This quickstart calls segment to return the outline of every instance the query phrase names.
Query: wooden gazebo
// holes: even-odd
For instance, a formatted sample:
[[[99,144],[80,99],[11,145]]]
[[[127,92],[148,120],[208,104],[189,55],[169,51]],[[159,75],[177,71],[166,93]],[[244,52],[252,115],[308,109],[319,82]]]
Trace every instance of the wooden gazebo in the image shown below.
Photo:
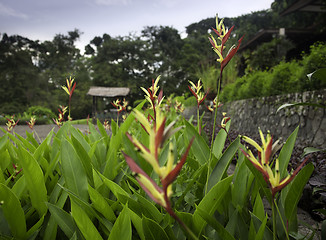
[[[95,117],[97,112],[96,107],[97,109],[97,97],[105,97],[112,98],[120,96],[125,96],[129,94],[130,90],[129,88],[117,87],[103,87],[91,86],[87,94],[88,95],[93,96],[92,115],[92,117]]]

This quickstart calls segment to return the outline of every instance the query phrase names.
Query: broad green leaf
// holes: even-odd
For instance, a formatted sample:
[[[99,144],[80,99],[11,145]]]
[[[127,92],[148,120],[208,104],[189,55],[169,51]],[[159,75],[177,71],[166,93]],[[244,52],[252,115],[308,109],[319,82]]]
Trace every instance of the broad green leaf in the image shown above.
[[[262,221],[264,220],[265,216],[265,212],[263,203],[259,193],[259,191],[256,196],[255,203],[253,207],[253,214],[259,219]]]
[[[228,168],[232,160],[240,145],[240,138],[236,138],[230,145],[223,154],[222,156],[215,166],[208,180],[207,187],[208,191],[217,183],[222,179]]]
[[[108,134],[107,132],[103,125],[100,121],[101,120],[97,119],[97,126],[99,130],[100,134],[101,132],[102,137],[104,137],[107,141],[109,138]]]
[[[128,207],[129,214],[131,221],[137,232],[141,240],[145,240],[145,237],[142,224],[142,219],[135,213],[130,209]]]
[[[73,146],[75,149],[83,165],[85,170],[90,184],[94,185],[93,180],[93,175],[92,170],[93,168],[91,162],[92,162],[91,159],[88,154],[88,149],[89,151],[90,147],[87,142],[86,144],[85,141],[83,144],[76,138],[72,134],[71,138]],[[86,149],[84,147],[85,145],[88,146]]]
[[[296,214],[297,209],[297,205],[301,197],[304,187],[308,181],[314,169],[314,167],[312,163],[310,163],[303,168],[302,168],[294,179],[291,185],[285,200],[284,206],[286,218],[291,220],[294,214]]]
[[[18,139],[23,143],[23,145],[27,150],[28,148],[30,152],[33,153],[34,153],[34,152],[36,148],[34,145],[33,145],[27,140],[18,134],[15,134]]]
[[[194,126],[187,121],[184,121],[186,126],[185,133],[188,141],[189,141],[194,137],[195,137],[190,151],[193,153],[197,160],[200,164],[204,164],[207,162],[210,155],[210,150],[207,144],[202,136],[198,134],[198,132]]]
[[[252,213],[251,214],[251,220],[253,224],[255,230],[257,233],[260,229],[262,224],[262,221],[256,216]],[[273,232],[269,229],[268,225],[265,225],[264,230],[263,239],[266,240],[272,240],[273,238]],[[265,218],[264,216],[264,218],[263,221]]]
[[[315,78],[323,81],[324,79],[325,81],[326,75],[326,68],[321,68],[319,69],[318,69],[315,71],[309,74],[307,74],[307,76],[309,80],[313,80],[313,78]]]
[[[38,232],[37,231],[41,228],[44,221],[44,216],[42,216],[38,221],[38,222],[33,225],[28,231],[26,235],[28,236],[26,237],[30,239],[31,237],[31,236],[35,235],[33,236],[37,236]]]
[[[23,192],[27,190],[26,186],[25,175],[24,175],[18,179],[14,185],[11,190],[12,190],[12,192],[16,195],[19,200]]]
[[[86,173],[81,161],[71,143],[64,139],[62,143],[61,158],[61,163],[64,177],[67,188],[73,192],[78,196],[85,201],[88,201],[88,191],[87,186],[88,186]]]
[[[77,230],[77,227],[72,217],[72,216],[62,209],[53,204],[47,203],[49,210],[55,221],[68,238],[71,238],[76,230]]]
[[[216,184],[211,189],[206,195],[200,202],[198,206],[201,210],[205,211],[208,215],[212,216],[222,201],[224,197],[230,186],[233,176],[230,176],[220,181]],[[196,209],[193,215],[193,221],[195,225],[196,230],[197,233],[201,233],[201,232],[206,224],[204,220],[201,217],[198,211]]]
[[[263,240],[265,230],[267,221],[267,216],[265,216],[259,229],[255,237],[255,240]]]
[[[286,177],[287,173],[287,168],[295,143],[299,128],[298,126],[289,137],[286,142],[279,154],[279,164],[280,174],[281,178],[282,178]]]
[[[4,136],[0,137],[0,153],[4,148],[5,150],[8,140],[8,139],[5,134]]]
[[[129,194],[119,186],[119,185],[112,181],[107,178],[101,174],[100,175],[105,185],[110,189],[117,199],[119,199],[119,195],[120,195],[124,196],[129,197]]]
[[[308,147],[304,148],[304,154],[303,152],[302,157],[307,155],[311,153],[320,152],[326,152],[326,149],[320,149],[312,147]]]
[[[244,207],[247,200],[247,191],[246,193],[247,187],[249,174],[251,174],[244,161],[243,161],[239,167],[236,169],[238,169],[236,173],[232,190],[232,201],[234,205],[235,206],[239,205],[240,207]]]
[[[182,191],[182,195],[180,196],[175,204],[175,207],[179,206],[182,202],[187,193],[192,189],[194,185],[198,180],[200,176],[206,169],[207,172],[207,165],[202,165],[197,169],[189,179],[191,180],[187,183],[187,184],[186,188]]]
[[[45,203],[47,200],[47,190],[45,185],[43,173],[39,165],[33,156],[22,147],[18,148],[18,153],[20,158],[20,162],[22,166],[24,176],[31,200],[32,205],[37,211],[40,217],[44,215],[47,211],[47,207]]]
[[[122,135],[126,134],[126,133],[133,122],[135,118],[133,114],[129,114],[127,118],[117,131],[116,135],[115,133],[114,135],[114,131],[112,128],[112,134],[110,142],[109,147],[110,150],[108,151],[106,159],[106,164],[103,173],[104,176],[111,180],[115,178],[118,173],[118,169],[114,166],[118,165],[117,159],[118,151],[119,151],[122,139]],[[134,109],[140,110],[146,101],[144,100]],[[115,125],[111,125],[112,127]]]
[[[218,234],[220,238],[220,239],[227,240],[234,240],[235,238],[226,230],[222,224],[217,221],[214,217],[210,215],[206,212],[202,210],[198,207],[195,209],[198,210],[199,215],[213,228],[215,229]]]
[[[18,239],[22,239],[25,238],[26,234],[26,225],[24,211],[22,208],[19,200],[13,192],[6,186],[0,183],[0,202],[2,202],[1,209],[2,207],[3,214],[9,225],[13,236]]]
[[[82,233],[86,240],[87,239],[98,240],[102,240],[102,238],[100,234],[90,219],[85,211],[80,207],[78,205],[72,198],[71,200],[71,214],[73,217],[79,229]],[[115,238],[118,239],[120,238]]]
[[[128,211],[128,207],[129,206],[125,205],[114,224],[109,237],[108,240],[124,239],[125,240],[132,239],[132,232],[130,215],[130,211]]]
[[[34,136],[34,132],[32,133],[28,133],[30,132],[26,131],[26,140],[32,143],[32,144],[36,149],[39,145],[39,143],[35,140]]]
[[[89,185],[88,188],[89,195],[92,202],[92,206],[99,212],[108,220],[113,223],[116,219],[116,217],[112,209],[104,198],[98,191],[94,189]]]
[[[212,152],[218,160],[219,159],[220,159],[222,152],[224,148],[225,142],[227,137],[227,133],[224,129],[220,129],[220,130],[217,135],[214,141],[213,146]],[[232,120],[228,121],[228,122],[226,126],[226,130],[229,131],[231,121]],[[215,166],[210,166],[213,167]]]
[[[151,219],[144,217],[143,217],[142,221],[144,234],[146,239],[159,240],[169,240],[168,236],[165,232],[163,228],[157,223]]]
[[[144,213],[145,216],[151,216],[152,219],[158,222],[162,221],[163,217],[162,214],[154,204],[155,203],[151,202],[136,192],[133,194],[138,197],[137,198],[137,199],[141,206],[143,212],[146,212],[147,214]]]
[[[263,191],[269,202],[272,203],[272,197],[270,189],[267,186],[267,184],[264,179],[261,173],[261,171],[260,173],[246,157],[245,162],[247,166],[253,174],[255,178],[255,180]]]
[[[325,108],[325,105],[320,104],[316,103],[302,102],[298,102],[300,103],[286,103],[282,105],[277,109],[276,113],[285,108],[296,106],[308,106],[321,108]]]

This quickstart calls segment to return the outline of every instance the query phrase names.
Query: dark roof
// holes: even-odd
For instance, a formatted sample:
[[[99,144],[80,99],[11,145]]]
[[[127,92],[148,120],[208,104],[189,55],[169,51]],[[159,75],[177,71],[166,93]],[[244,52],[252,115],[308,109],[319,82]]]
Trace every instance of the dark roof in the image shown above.
[[[130,90],[129,88],[115,87],[103,87],[91,86],[87,94],[87,95],[103,97],[112,97],[121,96],[125,96],[129,94]]]
[[[297,11],[301,11],[320,12],[326,12],[325,5],[322,0],[298,0],[291,5],[280,13],[280,16],[283,16],[291,13]]]
[[[274,38],[280,34],[280,29],[260,29],[257,34],[247,42],[240,47],[239,50],[240,51],[250,48],[250,49],[254,48],[262,43],[271,41]],[[295,41],[297,41],[301,39],[305,39],[314,34],[314,31],[311,29],[284,29],[285,36],[289,39]]]

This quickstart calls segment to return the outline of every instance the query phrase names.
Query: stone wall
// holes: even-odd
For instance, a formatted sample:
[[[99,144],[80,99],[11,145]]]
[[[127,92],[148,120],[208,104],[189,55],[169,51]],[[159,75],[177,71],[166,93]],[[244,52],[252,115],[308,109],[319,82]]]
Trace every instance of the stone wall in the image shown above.
[[[235,130],[244,135],[253,136],[257,136],[259,127],[265,132],[269,129],[275,140],[281,137],[285,141],[298,125],[299,129],[297,140],[297,143],[305,146],[309,146],[321,148],[326,148],[326,109],[308,106],[298,106],[285,108],[277,112],[277,109],[282,105],[286,103],[307,102],[326,104],[326,89],[323,90],[275,96],[234,101],[226,104],[222,107],[222,111],[225,111],[232,119],[232,129]],[[220,115],[217,119],[221,119]]]

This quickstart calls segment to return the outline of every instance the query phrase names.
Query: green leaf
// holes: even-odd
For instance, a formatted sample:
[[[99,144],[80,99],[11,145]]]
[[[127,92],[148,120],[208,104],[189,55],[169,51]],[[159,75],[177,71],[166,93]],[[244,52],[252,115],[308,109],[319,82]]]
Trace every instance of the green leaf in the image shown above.
[[[92,202],[92,206],[105,217],[105,218],[111,222],[114,222],[116,219],[116,217],[112,209],[104,198],[99,192],[94,189],[89,185],[88,188],[89,195]]]
[[[242,161],[241,165],[236,169],[238,169],[236,173],[232,190],[232,201],[234,205],[235,206],[239,205],[240,207],[244,207],[247,200],[247,191],[246,193],[247,187],[249,174],[251,174],[244,161]]]
[[[35,139],[34,136],[34,133],[29,133],[27,130],[26,133],[26,140],[27,140],[32,143],[35,148],[36,148],[40,145],[39,144]]]
[[[36,148],[34,145],[33,145],[27,140],[18,134],[17,133],[15,134],[18,139],[22,142],[24,147],[27,149],[29,149],[30,152],[34,153],[34,152]]]
[[[80,207],[78,205],[72,198],[71,201],[71,214],[73,217],[75,222],[85,238],[86,239],[98,240],[102,240],[102,238],[100,234],[90,219],[85,211]],[[126,230],[122,231],[123,232]]]
[[[61,159],[61,163],[64,177],[67,188],[78,196],[85,201],[88,201],[87,176],[84,168],[76,152],[71,143],[64,139],[62,142]]]
[[[27,190],[26,185],[25,177],[24,175],[18,179],[14,185],[11,190],[12,190],[12,192],[16,195],[19,200],[23,192]]]
[[[263,239],[266,226],[267,220],[267,216],[265,216],[259,229],[255,237],[255,240],[261,240]]]
[[[265,216],[265,212],[263,203],[259,193],[259,191],[256,196],[255,203],[253,209],[253,214],[259,219],[262,221],[264,220]]]
[[[0,137],[0,152],[4,149],[5,149],[7,145],[8,139],[5,134],[4,136]]]
[[[113,226],[109,237],[108,240],[112,240],[123,239],[125,240],[132,239],[132,232],[131,225],[131,221],[127,205],[125,205],[123,209],[119,215],[116,221]]]
[[[210,150],[207,144],[202,136],[198,134],[198,133],[195,127],[187,121],[185,121],[186,128],[185,131],[185,135],[187,136],[187,140],[189,141],[194,137],[195,137],[190,151],[193,153],[197,160],[200,164],[204,164],[207,162],[210,155]]]
[[[91,159],[88,154],[88,149],[89,151],[90,147],[88,144],[89,143],[83,143],[83,144],[76,138],[72,134],[71,138],[73,146],[77,153],[83,165],[85,170],[90,184],[94,185],[93,180],[93,171],[92,173],[93,168],[91,162],[92,162]],[[87,144],[88,147],[87,148],[83,147]]]
[[[31,227],[28,231],[27,234],[27,238],[31,238],[32,235],[35,234],[33,235],[37,236],[37,231],[41,228],[44,221],[44,216],[42,216],[38,221],[38,222]]]
[[[287,174],[287,167],[293,150],[298,132],[299,128],[298,126],[289,137],[286,142],[279,154],[279,160],[280,174],[281,178],[284,178]]]
[[[118,152],[120,149],[120,147],[122,139],[122,135],[125,135],[128,130],[130,126],[133,122],[135,118],[133,114],[129,114],[127,118],[117,131],[116,135],[115,133],[114,135],[114,131],[112,128],[112,134],[109,146],[110,151],[108,151],[106,159],[106,164],[103,173],[104,177],[105,176],[109,179],[114,179],[118,173],[118,169],[116,167],[118,164],[117,160]],[[140,110],[146,101],[144,100],[134,109]],[[115,125],[111,125],[112,127]]]
[[[76,230],[77,230],[77,227],[72,217],[72,216],[62,209],[50,203],[47,203],[47,205],[51,214],[55,221],[68,238],[71,238]]]
[[[157,223],[151,219],[145,217],[144,216],[142,221],[145,238],[145,239],[154,240],[169,240],[168,236],[165,232],[163,228]]]
[[[213,217],[206,212],[202,210],[198,207],[195,209],[198,210],[199,215],[213,228],[215,229],[218,234],[220,238],[220,239],[227,240],[232,240],[236,239],[224,228],[224,226],[220,223]]]
[[[99,174],[101,177],[105,185],[110,189],[117,199],[121,198],[120,197],[119,195],[125,196],[129,198],[129,194],[117,184],[114,182],[108,179],[104,176],[101,174]]]
[[[317,69],[317,70],[309,74],[307,74],[308,79],[311,80],[314,78],[316,78],[322,81],[324,81],[326,77],[326,68],[320,68],[322,69]]]
[[[224,148],[225,142],[227,137],[227,133],[224,129],[220,129],[220,130],[217,135],[214,141],[212,152],[218,160],[219,159],[220,159],[222,152]],[[226,129],[228,132],[229,130],[231,121],[230,120],[227,124]],[[215,166],[210,166],[213,167]]]
[[[210,176],[209,177],[207,185],[208,185],[207,188],[209,190],[218,182],[222,179],[228,168],[232,160],[240,145],[240,139],[238,138],[233,141],[223,154],[222,156],[215,166]]]
[[[216,184],[211,189],[206,195],[200,202],[198,206],[201,210],[205,211],[208,215],[212,216],[217,209],[218,207],[221,203],[226,193],[229,189],[233,176],[230,176],[220,181]],[[193,220],[197,231],[196,232],[200,234],[206,224],[206,223],[201,217],[198,210],[195,210],[194,214],[193,215]]]
[[[261,173],[255,168],[251,162],[251,161],[246,158],[245,157],[245,162],[247,166],[253,174],[255,178],[255,180],[263,191],[269,202],[272,203],[272,195],[270,190],[267,186],[267,184],[264,179]]]
[[[310,163],[303,168],[302,168],[294,179],[291,185],[285,200],[284,206],[286,218],[290,220],[291,220],[294,214],[296,214],[297,206],[298,203],[301,197],[304,187],[308,181],[314,169],[314,167],[312,163]]]
[[[145,240],[145,237],[142,224],[142,219],[134,212],[130,209],[128,207],[129,214],[131,221],[137,232],[141,240]]]
[[[33,156],[22,147],[19,147],[18,150],[19,159],[22,166],[24,176],[31,200],[33,206],[37,211],[40,217],[44,215],[47,211],[47,207],[45,203],[47,200],[47,190],[45,185],[43,173],[41,168]]]
[[[299,103],[286,103],[282,105],[277,109],[276,113],[285,108],[296,106],[308,106],[322,108],[326,108],[325,105],[315,103],[301,102]]]
[[[8,187],[3,184],[0,183],[0,202],[2,202],[1,209],[2,207],[3,214],[9,225],[13,236],[18,239],[22,239],[25,238],[26,234],[26,222],[24,212],[22,208],[19,200],[16,196]]]
[[[311,153],[320,152],[326,152],[326,149],[320,149],[312,147],[308,147],[304,148],[304,153],[302,154],[302,158],[303,157]]]

